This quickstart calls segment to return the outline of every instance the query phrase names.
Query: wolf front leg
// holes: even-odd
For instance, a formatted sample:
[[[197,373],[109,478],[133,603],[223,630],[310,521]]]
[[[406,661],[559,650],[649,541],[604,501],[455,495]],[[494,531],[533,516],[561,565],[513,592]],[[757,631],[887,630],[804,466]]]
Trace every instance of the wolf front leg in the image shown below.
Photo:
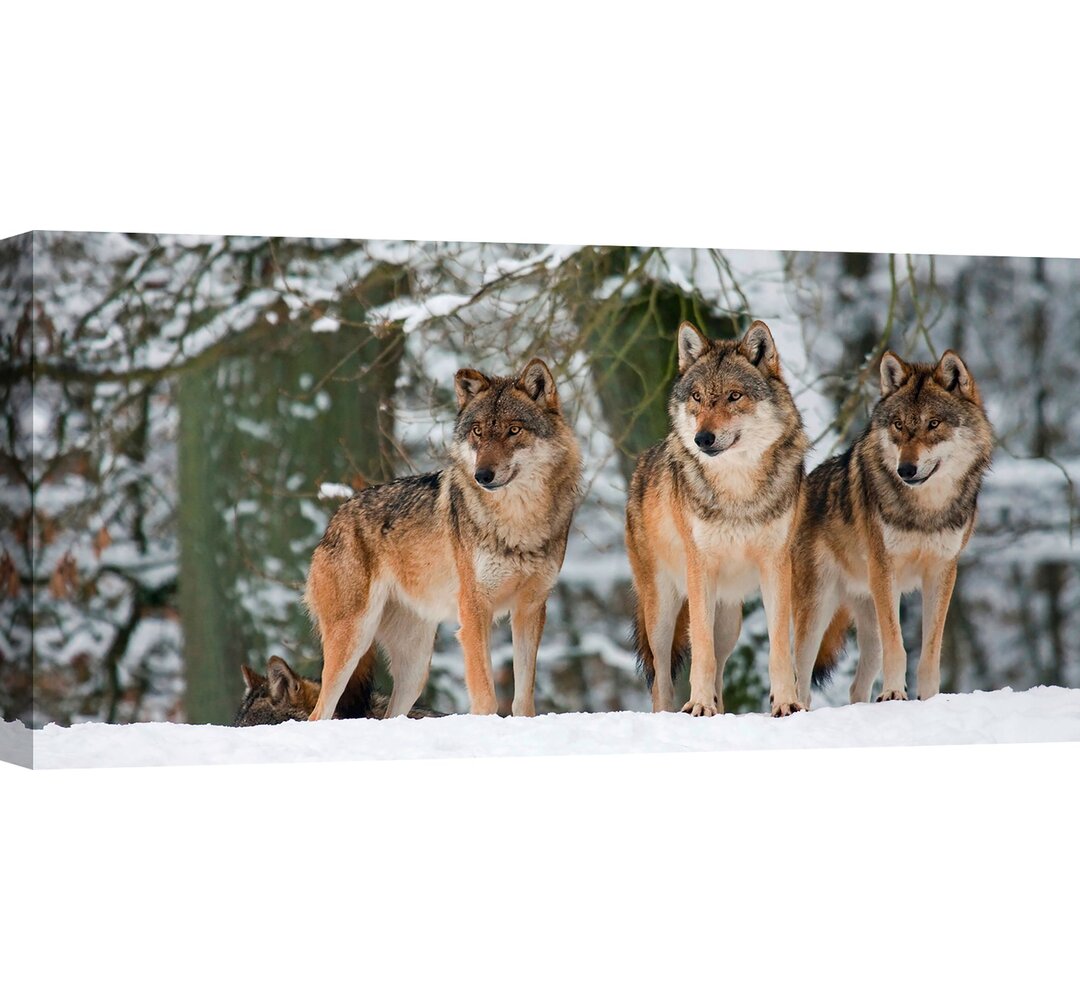
[[[906,659],[899,619],[899,596],[896,591],[891,563],[882,543],[878,540],[878,544],[871,544],[868,556],[868,572],[871,597],[876,614],[883,659],[883,690],[877,701],[906,700]]]
[[[459,553],[457,564],[459,579],[458,603],[460,628],[457,634],[463,652],[465,679],[470,699],[471,714],[495,714],[498,709],[490,657],[490,635],[493,613],[490,602],[479,588],[472,562],[465,553]]]
[[[806,708],[797,697],[795,672],[792,655],[791,629],[792,625],[792,568],[790,550],[786,548],[777,553],[771,553],[759,566],[763,604],[766,612],[769,640],[769,665],[771,713],[773,717],[783,717]]]
[[[519,595],[512,612],[511,622],[513,653],[514,693],[512,712],[514,716],[532,716],[536,715],[534,700],[535,674],[537,653],[545,622],[547,587],[538,594],[534,589]]]
[[[922,648],[917,673],[917,697],[922,700],[932,697],[940,691],[940,655],[945,622],[957,574],[957,561],[952,561],[932,567],[924,574],[922,582],[923,615],[922,634]]]
[[[715,639],[716,592],[715,570],[704,561],[695,547],[687,546],[687,579],[691,657],[690,684],[690,700],[683,706],[682,711],[695,716],[712,716],[717,714]]]

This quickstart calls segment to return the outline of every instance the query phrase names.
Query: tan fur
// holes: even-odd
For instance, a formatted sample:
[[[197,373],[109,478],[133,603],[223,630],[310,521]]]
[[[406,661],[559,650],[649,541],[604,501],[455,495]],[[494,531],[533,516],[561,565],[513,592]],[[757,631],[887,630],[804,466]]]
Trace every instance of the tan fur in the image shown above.
[[[345,683],[360,657],[377,642],[389,656],[394,684],[388,715],[407,713],[426,682],[437,623],[457,618],[472,712],[490,714],[497,708],[489,650],[492,618],[510,611],[514,641],[514,714],[533,714],[535,663],[547,597],[562,564],[581,474],[579,449],[561,413],[554,379],[543,361],[532,360],[516,378],[489,377],[472,369],[462,369],[454,380],[459,406],[448,470],[368,488],[340,506],[312,558],[305,599],[322,637],[324,661],[321,691],[311,719],[330,718]]]
[[[960,555],[975,527],[977,494],[990,461],[992,434],[975,381],[957,354],[947,350],[936,365],[911,365],[887,351],[881,365],[882,394],[865,432],[849,451],[822,464],[808,478],[795,549],[795,564],[801,569],[795,604],[796,660],[800,701],[808,702],[814,661],[828,660],[824,647],[836,639],[831,628],[822,643],[830,619],[854,612],[860,655],[851,700],[868,701],[876,675],[884,669],[884,687],[879,700],[906,699],[906,659],[899,622],[900,593],[917,589],[923,592],[923,646],[918,671],[918,697],[930,697],[939,691],[942,634]]]
[[[790,553],[808,443],[796,408],[781,373],[778,354],[767,326],[758,320],[740,341],[708,341],[688,322],[679,328],[680,376],[672,390],[669,408],[672,429],[667,438],[640,457],[631,481],[627,506],[627,545],[639,607],[637,621],[639,659],[651,688],[654,711],[671,711],[673,707],[672,665],[681,648],[684,607],[688,611],[691,695],[682,711],[706,717],[723,711],[723,666],[738,640],[743,599],[760,585],[767,614],[770,640],[769,673],[773,715],[786,715],[799,709],[790,643],[792,568]]]

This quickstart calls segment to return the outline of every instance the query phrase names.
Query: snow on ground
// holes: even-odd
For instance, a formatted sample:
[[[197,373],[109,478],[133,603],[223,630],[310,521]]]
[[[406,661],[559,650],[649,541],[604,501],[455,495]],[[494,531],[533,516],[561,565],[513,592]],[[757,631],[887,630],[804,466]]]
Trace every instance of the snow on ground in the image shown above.
[[[703,720],[685,715],[630,712],[544,715],[533,719],[457,716],[435,719],[354,720],[319,722],[290,722],[270,727],[236,728],[165,723],[49,725],[34,735],[34,765],[40,768],[225,763],[274,763],[385,759],[592,754],[763,749],[786,749],[1080,741],[1080,690],[1041,686],[1025,692],[1002,691],[942,695],[926,702],[896,702],[824,708],[778,720],[760,714],[728,715]]]

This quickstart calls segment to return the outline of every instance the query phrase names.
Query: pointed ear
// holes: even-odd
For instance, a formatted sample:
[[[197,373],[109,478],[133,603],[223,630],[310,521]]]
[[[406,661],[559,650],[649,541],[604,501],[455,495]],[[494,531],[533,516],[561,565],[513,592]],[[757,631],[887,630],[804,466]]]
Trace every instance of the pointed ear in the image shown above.
[[[753,323],[743,337],[739,344],[739,351],[756,367],[766,370],[770,374],[779,375],[779,357],[772,334],[768,326],[760,320]]]
[[[269,685],[271,697],[276,700],[295,695],[300,687],[300,678],[283,659],[277,656],[272,656],[269,660],[267,666],[267,680]]]
[[[935,381],[949,392],[953,392],[971,401],[981,404],[981,398],[974,379],[960,356],[950,349],[944,352],[935,369],[934,374]]]
[[[912,370],[910,366],[892,351],[886,351],[882,359],[880,367],[880,375],[881,395],[883,399],[890,395],[904,384],[910,375]]]
[[[680,375],[688,369],[709,349],[710,342],[690,321],[684,321],[680,326],[677,333],[679,368]]]
[[[472,398],[490,386],[490,380],[486,375],[474,369],[460,369],[455,376],[455,391],[459,410],[463,409]]]
[[[245,693],[249,692],[265,680],[264,678],[246,664],[242,664],[241,669],[245,685]]]
[[[538,401],[542,398],[545,406],[551,410],[558,410],[559,403],[554,379],[546,364],[538,358],[534,358],[525,367],[518,378],[517,385],[525,391],[534,401]]]

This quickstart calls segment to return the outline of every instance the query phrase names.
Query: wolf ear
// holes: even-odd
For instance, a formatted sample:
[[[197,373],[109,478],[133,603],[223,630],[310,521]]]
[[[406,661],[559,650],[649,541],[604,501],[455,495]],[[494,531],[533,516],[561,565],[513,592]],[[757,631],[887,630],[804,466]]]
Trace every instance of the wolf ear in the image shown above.
[[[903,385],[910,375],[912,370],[910,366],[892,351],[886,351],[882,359],[880,367],[881,398],[887,397]]]
[[[455,391],[459,410],[463,409],[472,398],[490,386],[490,380],[486,375],[474,369],[460,369],[455,376]]]
[[[960,356],[950,349],[944,352],[935,369],[934,374],[935,381],[948,391],[956,393],[964,398],[977,403],[982,402],[974,379]]]
[[[517,385],[536,402],[543,397],[544,405],[551,410],[558,410],[559,404],[557,393],[553,376],[545,363],[538,358],[534,358],[525,367],[517,379]]]
[[[757,320],[749,328],[739,344],[739,351],[756,367],[764,369],[773,375],[779,375],[779,356],[770,329],[763,321]]]
[[[271,697],[276,700],[295,695],[300,687],[300,678],[283,659],[277,656],[272,656],[269,660],[267,666],[267,680],[269,685]]]
[[[710,342],[690,321],[685,321],[679,326],[677,334],[679,367],[680,375],[688,369],[709,349]]]
[[[241,665],[241,670],[245,685],[245,693],[250,692],[265,679],[245,663]]]

